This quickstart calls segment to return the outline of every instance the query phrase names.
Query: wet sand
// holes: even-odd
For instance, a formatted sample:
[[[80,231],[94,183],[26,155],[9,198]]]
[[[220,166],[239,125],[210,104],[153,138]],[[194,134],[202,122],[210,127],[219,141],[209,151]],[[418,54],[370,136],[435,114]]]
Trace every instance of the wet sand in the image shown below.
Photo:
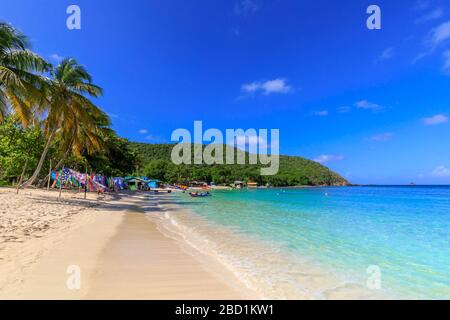
[[[91,286],[87,295],[88,299],[231,299],[256,298],[247,289],[231,286],[227,283],[233,282],[232,275],[225,270],[221,278],[209,270],[214,262],[210,260],[208,264],[185,252],[174,240],[167,237],[157,230],[156,225],[140,213],[126,213],[116,234],[101,253],[95,275],[90,281]]]

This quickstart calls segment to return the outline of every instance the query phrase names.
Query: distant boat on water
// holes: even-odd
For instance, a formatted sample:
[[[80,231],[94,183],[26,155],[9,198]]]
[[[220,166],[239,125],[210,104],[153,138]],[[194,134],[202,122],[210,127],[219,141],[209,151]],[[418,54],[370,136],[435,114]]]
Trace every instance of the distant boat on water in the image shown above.
[[[192,197],[209,197],[212,195],[208,192],[204,193],[192,193],[192,192],[188,194]]]

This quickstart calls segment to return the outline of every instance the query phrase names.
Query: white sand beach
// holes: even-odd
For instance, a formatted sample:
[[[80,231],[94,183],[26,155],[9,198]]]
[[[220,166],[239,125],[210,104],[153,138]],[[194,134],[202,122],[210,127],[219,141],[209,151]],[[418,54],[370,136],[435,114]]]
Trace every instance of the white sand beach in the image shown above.
[[[257,295],[248,289],[224,267],[208,257],[187,249],[181,240],[169,237],[159,231],[157,225],[144,215],[144,208],[153,196],[142,193],[126,193],[99,196],[91,193],[85,201],[82,194],[63,192],[61,201],[58,201],[58,192],[41,190],[23,190],[17,195],[14,189],[0,188],[0,299],[258,299]],[[79,271],[79,288],[70,284]],[[164,205],[157,209],[164,213]]]

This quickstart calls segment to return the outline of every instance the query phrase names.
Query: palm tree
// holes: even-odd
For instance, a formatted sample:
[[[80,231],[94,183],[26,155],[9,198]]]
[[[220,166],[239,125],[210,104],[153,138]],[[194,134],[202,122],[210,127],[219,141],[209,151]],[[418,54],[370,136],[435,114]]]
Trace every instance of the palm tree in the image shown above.
[[[3,121],[10,108],[16,113],[24,126],[26,126],[32,117],[32,110],[33,106],[45,104],[45,91],[46,81],[40,74],[49,70],[50,65],[37,55],[27,49],[29,47],[27,38],[21,33],[8,24],[0,22],[0,121]]]
[[[83,123],[75,122],[72,127],[68,126],[64,126],[58,131],[56,140],[60,154],[60,158],[57,164],[53,168],[53,170],[58,170],[68,158],[70,154],[80,158],[87,155],[91,155],[108,149],[107,139],[108,135],[115,131],[108,127],[111,123],[109,118],[105,113],[102,116],[96,119],[96,126],[87,126]],[[41,187],[45,185],[50,177],[48,173],[40,184]]]
[[[69,150],[78,145],[82,144],[82,140],[90,142],[89,146],[96,145],[97,141],[97,134],[100,129],[98,123],[99,119],[105,120],[109,123],[109,119],[106,114],[90,101],[86,96],[95,97],[99,97],[102,93],[102,89],[92,83],[92,78],[85,68],[77,63],[75,59],[71,58],[66,58],[55,69],[50,72],[52,76],[48,88],[48,105],[44,108],[47,116],[44,122],[44,131],[47,137],[47,141],[37,167],[35,171],[28,181],[23,184],[24,187],[31,185],[37,178],[41,170],[51,144],[56,136],[62,136],[67,138],[72,137],[73,141],[66,144]]]
[[[88,154],[90,155],[101,151],[106,148],[105,136],[113,130],[109,128],[110,120],[104,113],[101,117],[96,117],[91,120],[95,122],[94,126],[77,121],[75,122],[73,127],[64,127],[61,133],[60,145],[60,149],[65,151],[64,155],[60,160],[64,162],[68,155],[72,154],[78,157]]]

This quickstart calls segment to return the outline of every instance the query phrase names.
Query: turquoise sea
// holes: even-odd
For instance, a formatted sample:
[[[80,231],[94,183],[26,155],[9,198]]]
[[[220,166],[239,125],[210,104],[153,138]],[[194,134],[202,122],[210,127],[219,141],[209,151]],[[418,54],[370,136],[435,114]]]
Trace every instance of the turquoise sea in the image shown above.
[[[397,187],[344,187],[289,189],[270,189],[223,191],[215,191],[211,198],[191,198],[186,194],[175,194],[178,204],[189,210],[185,214],[167,212],[166,216],[171,225],[194,247],[217,258],[249,286],[267,298],[311,298],[318,299],[351,298],[450,299],[450,187],[431,186]]]

